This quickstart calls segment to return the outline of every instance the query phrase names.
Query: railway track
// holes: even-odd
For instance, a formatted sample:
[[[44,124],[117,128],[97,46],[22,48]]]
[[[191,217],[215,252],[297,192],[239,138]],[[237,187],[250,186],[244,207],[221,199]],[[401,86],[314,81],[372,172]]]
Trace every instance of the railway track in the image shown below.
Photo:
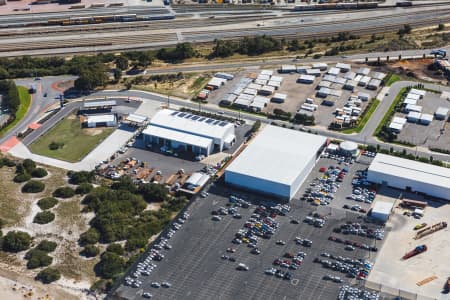
[[[164,20],[158,21],[146,21],[118,23],[110,23],[83,25],[63,26],[39,27],[34,27],[15,29],[0,29],[0,37],[11,37],[29,35],[27,36],[54,35],[79,32],[81,33],[107,31],[111,32],[126,31],[134,31],[150,29],[169,29],[191,27],[205,27],[231,24],[235,22],[245,21],[245,22],[269,20],[280,20],[292,17],[303,17],[327,15],[357,14],[362,11],[335,11],[299,12],[290,12],[286,13],[282,16],[277,16],[269,11],[267,15],[244,16],[238,15],[239,16],[218,17],[214,19],[177,19],[169,21]],[[435,8],[442,6],[449,6],[450,4],[438,4],[430,6],[423,6]],[[379,8],[373,11],[388,10],[392,8]],[[410,14],[410,12],[396,14],[397,16]]]
[[[224,39],[233,39],[251,35],[260,35],[265,34],[277,37],[301,37],[308,38],[318,36],[331,36],[344,31],[360,34],[366,34],[396,30],[407,23],[413,26],[420,26],[436,24],[449,19],[450,9],[442,9],[436,12],[419,12],[415,14],[405,13],[380,17],[378,16],[362,19],[351,19],[337,23],[333,21],[313,24],[294,24],[266,27],[244,28],[225,28],[206,30],[191,30],[191,26],[179,29],[178,33],[182,35],[183,41],[196,42],[208,42],[217,38]],[[69,35],[62,36],[61,39],[51,39],[47,36],[41,40],[37,39],[32,42],[23,42],[27,38],[23,36],[16,42],[12,39],[0,39],[0,53],[6,53],[15,51],[32,50],[61,49],[61,53],[70,52],[69,48],[77,48],[79,52],[90,52],[89,47],[97,47],[97,51],[107,51],[150,48],[154,45],[162,45],[175,44],[180,41],[175,31],[157,33],[153,30],[140,30],[134,33],[130,32],[114,32],[109,35],[105,32],[97,35],[92,33],[87,34]]]

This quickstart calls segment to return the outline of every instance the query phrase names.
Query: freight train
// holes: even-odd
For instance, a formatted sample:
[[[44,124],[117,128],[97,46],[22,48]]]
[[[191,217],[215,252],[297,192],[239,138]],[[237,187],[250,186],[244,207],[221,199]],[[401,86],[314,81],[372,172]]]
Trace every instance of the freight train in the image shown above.
[[[303,11],[324,10],[329,10],[356,9],[370,9],[379,7],[377,2],[365,2],[361,3],[353,2],[351,3],[328,3],[324,4],[304,5],[295,6],[294,11]]]
[[[96,24],[114,22],[124,22],[145,21],[154,20],[175,19],[174,15],[169,14],[165,15],[155,15],[139,16],[135,14],[126,14],[124,15],[112,15],[96,16],[78,17],[74,17],[54,19],[49,19],[46,24],[51,26],[56,25],[66,26],[69,25],[75,25]]]

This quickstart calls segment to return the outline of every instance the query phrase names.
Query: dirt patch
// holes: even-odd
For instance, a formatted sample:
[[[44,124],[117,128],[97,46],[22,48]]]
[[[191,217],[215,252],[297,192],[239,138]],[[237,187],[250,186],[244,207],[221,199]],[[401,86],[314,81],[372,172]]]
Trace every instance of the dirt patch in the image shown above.
[[[67,119],[72,120],[76,119],[78,117],[74,114],[69,114],[71,115],[67,116]]]
[[[95,136],[101,134],[103,131],[103,129],[99,128],[85,128],[87,129],[83,129],[84,133],[91,136]]]
[[[445,84],[447,80],[446,80],[444,76],[435,70],[429,69],[429,66],[433,63],[433,59],[416,59],[414,60],[408,60],[396,61],[392,63],[385,65],[379,69],[383,72],[389,73],[391,72],[399,75],[409,80],[416,79],[430,82],[441,83]]]
[[[74,87],[74,80],[67,80],[59,82],[58,82],[56,86],[58,89],[65,90],[69,89]]]

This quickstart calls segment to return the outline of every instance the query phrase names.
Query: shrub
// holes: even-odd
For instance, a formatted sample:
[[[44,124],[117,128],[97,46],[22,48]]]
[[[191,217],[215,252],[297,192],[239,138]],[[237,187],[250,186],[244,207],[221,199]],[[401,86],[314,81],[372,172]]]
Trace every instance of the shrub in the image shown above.
[[[37,193],[42,192],[45,188],[45,184],[41,182],[38,181],[30,180],[22,187],[22,193]]]
[[[8,158],[4,157],[5,158],[0,159],[0,167],[3,167],[4,165],[8,167],[15,167],[16,165],[16,163]]]
[[[36,214],[33,220],[33,223],[42,224],[46,224],[51,222],[55,219],[55,215],[53,212],[49,211],[45,210],[47,211],[40,212]]]
[[[16,175],[13,180],[14,182],[19,183],[25,182],[31,179],[31,176],[26,173],[20,173]]]
[[[35,169],[31,172],[31,176],[37,178],[42,178],[48,175],[48,173],[45,169],[41,168],[37,168]]]
[[[88,183],[82,183],[76,188],[75,193],[78,194],[86,194],[90,193],[93,189],[93,188],[92,184]]]
[[[95,174],[94,172],[82,171],[79,172],[69,171],[67,174],[69,178],[69,182],[72,184],[91,183],[93,182],[95,178]]]
[[[106,252],[102,254],[100,262],[95,266],[95,268],[97,275],[105,279],[110,279],[115,277],[124,271],[125,266],[125,262],[123,258],[118,255],[110,252]]]
[[[47,198],[43,198],[38,201],[37,204],[42,210],[46,210],[51,208],[55,206],[58,202],[58,201],[56,198],[52,197],[45,197]]]
[[[47,284],[55,281],[60,279],[61,276],[59,271],[57,269],[51,268],[46,268],[38,273],[36,277],[36,279],[42,282]]]
[[[99,232],[95,229],[94,228],[90,228],[89,230],[80,235],[80,240],[79,240],[82,245],[90,244],[94,244],[98,242],[100,237],[100,236]]]
[[[85,255],[84,256],[89,258],[90,257],[94,257],[98,255],[100,251],[98,247],[88,244],[90,245],[86,245],[84,249],[81,251],[81,255]]]
[[[42,240],[36,247],[36,249],[47,252],[47,253],[52,252],[56,249],[57,245],[57,243],[52,241],[46,240]]]
[[[55,197],[64,198],[69,198],[74,196],[75,194],[75,190],[70,187],[59,187],[61,188],[57,188],[53,193],[54,198]]]
[[[107,247],[106,251],[109,252],[115,253],[119,255],[123,255],[124,254],[124,250],[122,246],[121,245],[116,243],[112,243]]]
[[[56,142],[52,141],[49,145],[49,149],[52,150],[58,150],[58,149],[63,147],[64,145],[64,143],[58,142]]]
[[[25,250],[29,248],[31,242],[31,238],[29,234],[25,232],[17,231],[11,231],[7,233],[3,239],[2,249],[5,251],[10,252],[19,252]]]
[[[26,159],[22,162],[23,168],[27,171],[25,172],[31,173],[36,167],[36,165],[34,161],[30,159]]]
[[[53,259],[53,258],[47,255],[47,252],[41,250],[35,249],[31,249],[33,250],[28,251],[25,257],[28,260],[27,265],[27,269],[31,269],[48,266],[52,263]]]

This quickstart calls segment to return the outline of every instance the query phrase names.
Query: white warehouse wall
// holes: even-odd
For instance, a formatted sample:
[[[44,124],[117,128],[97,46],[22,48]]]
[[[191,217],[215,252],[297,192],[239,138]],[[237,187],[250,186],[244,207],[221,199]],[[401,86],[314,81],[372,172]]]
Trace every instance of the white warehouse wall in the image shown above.
[[[245,189],[254,190],[263,193],[269,194],[286,199],[290,199],[291,190],[289,185],[286,185],[279,183],[241,174],[229,171],[225,171],[225,182],[229,184],[237,186]]]
[[[450,200],[450,186],[448,187],[436,186],[431,183],[421,182],[411,179],[402,178],[400,177],[375,171],[369,169],[367,179],[370,182],[381,184],[384,182],[389,186],[401,189],[406,189],[406,187],[410,187],[413,192],[420,192],[432,196],[448,200]]]
[[[304,168],[299,174],[292,184],[291,186],[290,195],[290,199],[292,199],[295,195],[301,186],[302,184],[306,179],[311,171],[314,167],[316,162],[316,157],[311,157],[310,161],[306,164]]]

